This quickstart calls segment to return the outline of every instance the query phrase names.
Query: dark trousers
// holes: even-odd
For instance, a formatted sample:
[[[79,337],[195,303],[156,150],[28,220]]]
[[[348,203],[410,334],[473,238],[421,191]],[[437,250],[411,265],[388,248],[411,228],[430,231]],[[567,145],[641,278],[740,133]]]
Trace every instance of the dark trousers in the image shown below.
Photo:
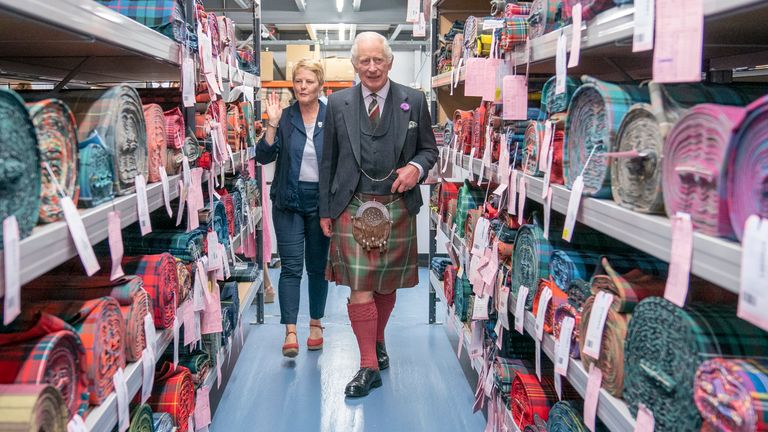
[[[324,316],[328,287],[328,283],[324,278],[330,240],[322,232],[318,210],[318,183],[299,182],[299,211],[273,208],[273,221],[281,263],[281,269],[278,290],[282,324],[296,324],[300,300],[300,288],[305,262],[309,281],[308,287],[310,318],[319,320]]]

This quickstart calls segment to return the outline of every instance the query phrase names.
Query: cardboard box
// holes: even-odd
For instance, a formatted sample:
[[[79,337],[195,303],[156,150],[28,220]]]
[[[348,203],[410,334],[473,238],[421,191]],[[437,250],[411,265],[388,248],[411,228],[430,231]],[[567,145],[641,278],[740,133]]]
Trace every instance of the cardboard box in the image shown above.
[[[260,65],[261,81],[270,81],[274,80],[274,54],[271,52],[260,52]]]
[[[354,68],[351,62],[350,58],[327,58],[323,60],[325,72],[325,81],[350,81],[354,80],[355,74]]]
[[[286,45],[286,80],[291,81],[293,69],[296,63],[303,59],[309,58],[320,59],[320,54],[319,50],[313,50],[311,45]]]

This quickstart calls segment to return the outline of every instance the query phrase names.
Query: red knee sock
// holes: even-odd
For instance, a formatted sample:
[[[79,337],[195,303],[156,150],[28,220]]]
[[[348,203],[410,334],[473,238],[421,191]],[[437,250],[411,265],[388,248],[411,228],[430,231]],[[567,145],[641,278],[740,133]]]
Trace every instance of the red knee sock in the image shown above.
[[[377,342],[384,342],[385,338],[385,330],[391,313],[395,305],[396,299],[396,291],[389,294],[384,294],[374,293],[374,302],[375,302],[378,315],[377,332]]]
[[[348,311],[353,331],[357,339],[360,353],[360,367],[378,370],[378,363],[376,353],[377,313],[377,308],[374,302],[358,304],[348,304]]]

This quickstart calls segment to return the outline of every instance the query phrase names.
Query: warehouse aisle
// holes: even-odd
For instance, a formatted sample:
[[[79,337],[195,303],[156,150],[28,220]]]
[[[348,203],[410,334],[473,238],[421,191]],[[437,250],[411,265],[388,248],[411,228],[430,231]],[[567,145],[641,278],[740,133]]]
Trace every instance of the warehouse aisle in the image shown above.
[[[284,331],[279,322],[278,303],[266,305],[265,325],[253,326],[211,425],[211,432],[266,431],[275,432],[315,431],[332,432],[417,431],[466,432],[482,431],[486,424],[481,413],[472,414],[473,392],[464,375],[442,326],[427,324],[428,271],[421,269],[421,286],[414,289],[400,291],[395,309],[387,329],[387,344],[392,366],[382,373],[384,386],[375,390],[367,398],[346,400],[343,393],[344,387],[358,369],[357,347],[346,313],[347,288],[330,287],[325,320],[325,346],[323,352],[315,353],[305,350],[308,333],[308,314],[305,278],[303,289],[298,333],[301,349],[299,356],[293,360],[285,359],[281,354]],[[271,273],[273,284],[277,285],[279,271],[274,269]]]

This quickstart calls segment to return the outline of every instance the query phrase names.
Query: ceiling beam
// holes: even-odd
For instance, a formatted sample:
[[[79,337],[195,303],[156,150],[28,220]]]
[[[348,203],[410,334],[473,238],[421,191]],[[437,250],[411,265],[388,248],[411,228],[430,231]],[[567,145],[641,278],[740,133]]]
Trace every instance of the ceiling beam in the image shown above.
[[[306,10],[306,0],[295,0],[296,5],[299,11],[301,12],[305,12]]]
[[[311,40],[313,40],[313,41],[317,40],[317,35],[315,30],[312,24],[306,24],[307,33],[309,34]]]
[[[251,6],[251,1],[247,0],[234,0],[234,2],[238,4],[240,7],[245,8],[250,8]]]
[[[307,12],[264,10],[262,14],[262,22],[270,24],[303,24],[344,22],[349,23],[353,22],[359,25],[368,24],[390,24],[403,21],[403,10],[389,9],[369,11],[354,12],[350,9],[345,9],[341,14],[337,13],[335,6],[319,10],[314,9],[311,0],[307,5]],[[245,25],[253,21],[253,12],[236,12],[229,10],[226,15],[236,22]]]
[[[266,40],[261,42],[262,47],[275,47],[277,48],[295,44],[298,45],[313,45],[318,41],[306,40]],[[410,50],[420,47],[424,47],[429,46],[430,41],[417,40],[413,41],[394,41],[389,43],[392,48],[406,48]],[[352,45],[352,41],[347,40],[341,41],[330,39],[327,43],[323,42],[323,38],[318,40],[322,41],[320,45],[325,47],[328,49],[350,49]]]
[[[357,29],[357,24],[351,24],[349,30],[349,40],[353,42],[356,35]]]
[[[353,0],[353,9],[355,12],[359,12],[361,7],[362,0]]]

